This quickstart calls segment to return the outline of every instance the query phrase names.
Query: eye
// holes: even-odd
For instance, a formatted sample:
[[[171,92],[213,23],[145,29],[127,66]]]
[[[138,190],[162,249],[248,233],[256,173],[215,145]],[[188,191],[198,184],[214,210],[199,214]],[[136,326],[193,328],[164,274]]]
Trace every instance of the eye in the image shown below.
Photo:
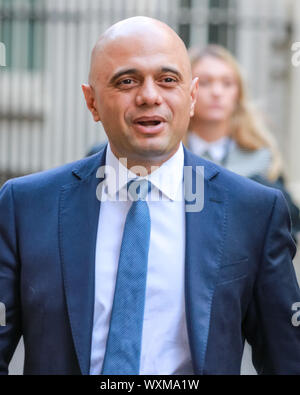
[[[125,78],[118,81],[117,80],[116,86],[117,88],[124,89],[129,89],[135,86],[137,81],[135,79],[129,78]]]
[[[174,77],[170,76],[165,76],[167,77],[162,77],[160,80],[161,84],[162,84],[166,86],[175,86],[173,85],[177,84],[178,80]]]
[[[225,87],[230,87],[234,85],[236,83],[234,81],[230,80],[225,80],[224,79],[223,84]]]
[[[117,83],[119,85],[129,85],[133,83],[133,80],[129,78],[125,78],[127,79],[122,80]]]
[[[201,80],[200,78],[199,82],[199,86],[204,87],[208,86],[209,84],[209,80]]]
[[[176,82],[176,79],[175,79],[171,77],[167,77],[163,79],[164,82],[169,83]]]

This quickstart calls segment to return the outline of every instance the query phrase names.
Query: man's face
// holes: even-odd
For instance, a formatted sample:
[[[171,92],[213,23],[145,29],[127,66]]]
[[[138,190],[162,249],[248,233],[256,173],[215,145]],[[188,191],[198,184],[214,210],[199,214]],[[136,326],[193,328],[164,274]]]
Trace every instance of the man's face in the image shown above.
[[[94,61],[92,87],[83,87],[87,102],[95,121],[101,121],[107,134],[112,150],[118,158],[125,157],[134,162],[145,161],[164,161],[175,153],[188,127],[196,96],[197,87],[196,80],[192,83],[188,64],[183,57],[183,50],[166,36],[140,36],[121,37],[109,43],[98,55]],[[90,108],[93,102],[94,109]]]

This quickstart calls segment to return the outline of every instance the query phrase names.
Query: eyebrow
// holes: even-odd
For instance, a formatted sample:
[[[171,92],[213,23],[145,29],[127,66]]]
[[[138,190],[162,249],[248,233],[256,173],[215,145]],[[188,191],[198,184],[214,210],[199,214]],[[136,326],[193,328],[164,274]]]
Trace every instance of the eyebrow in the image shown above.
[[[181,81],[183,78],[183,77],[181,73],[177,70],[173,68],[169,67],[162,67],[161,71],[164,72],[168,73],[169,72],[173,73],[173,74],[177,75],[177,76]]]
[[[138,70],[134,68],[130,68],[132,69],[125,69],[121,70],[113,75],[110,80],[109,83],[110,84],[114,84],[115,81],[122,76],[128,74],[137,74],[138,72]]]
[[[129,68],[131,69],[124,69],[119,71],[112,76],[109,82],[109,84],[114,84],[118,78],[122,77],[123,75],[134,74],[138,74],[139,72],[139,70],[134,68]],[[170,72],[176,75],[181,80],[183,79],[182,75],[179,71],[174,68],[170,67],[162,67],[160,70],[160,72],[166,73]]]

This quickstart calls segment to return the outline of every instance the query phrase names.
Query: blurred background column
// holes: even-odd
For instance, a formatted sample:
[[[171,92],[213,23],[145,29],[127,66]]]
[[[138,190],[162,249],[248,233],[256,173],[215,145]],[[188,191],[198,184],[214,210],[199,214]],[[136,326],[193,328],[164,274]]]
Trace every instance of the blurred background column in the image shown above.
[[[289,146],[288,164],[289,174],[289,179],[288,179],[290,188],[298,202],[300,205],[300,65],[296,67],[291,64],[290,89],[290,134],[286,136]],[[300,1],[293,1],[291,5],[292,31],[292,42],[300,42]],[[291,52],[291,57],[292,59],[293,52]]]

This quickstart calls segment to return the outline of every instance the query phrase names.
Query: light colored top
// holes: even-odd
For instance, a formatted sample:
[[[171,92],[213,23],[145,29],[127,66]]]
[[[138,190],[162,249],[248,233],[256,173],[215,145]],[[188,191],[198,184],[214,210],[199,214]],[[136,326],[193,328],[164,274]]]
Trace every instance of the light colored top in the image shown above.
[[[224,137],[212,142],[207,142],[191,131],[188,135],[188,148],[195,154],[223,166],[229,170],[246,177],[260,176],[268,178],[268,172],[271,165],[272,158],[271,151],[267,148],[263,148],[252,151],[240,148],[234,140],[229,137]]]
[[[147,177],[152,182],[155,198],[159,195],[164,198],[160,201],[152,201],[152,193],[148,195],[148,203],[150,212],[151,226],[144,318],[142,340],[140,374],[193,374],[186,324],[184,288],[185,244],[185,209],[183,195],[183,172],[184,156],[182,144],[178,151],[158,169]],[[102,196],[105,201],[101,201],[96,249],[94,322],[93,329],[90,374],[100,374],[102,367],[108,332],[122,237],[126,217],[132,203],[128,201],[113,201],[116,197],[118,191],[126,191],[126,185],[129,178],[136,178],[113,154],[108,144],[106,158],[106,164],[114,168],[119,182],[118,187],[112,186],[102,190]],[[172,184],[163,181],[172,178]]]
[[[206,154],[206,156],[211,158],[211,160],[218,163],[222,161],[222,160],[226,154],[227,147],[230,140],[229,137],[225,136],[215,141],[211,142],[206,141],[196,134],[191,132],[188,136],[188,144],[192,152],[199,156]]]

